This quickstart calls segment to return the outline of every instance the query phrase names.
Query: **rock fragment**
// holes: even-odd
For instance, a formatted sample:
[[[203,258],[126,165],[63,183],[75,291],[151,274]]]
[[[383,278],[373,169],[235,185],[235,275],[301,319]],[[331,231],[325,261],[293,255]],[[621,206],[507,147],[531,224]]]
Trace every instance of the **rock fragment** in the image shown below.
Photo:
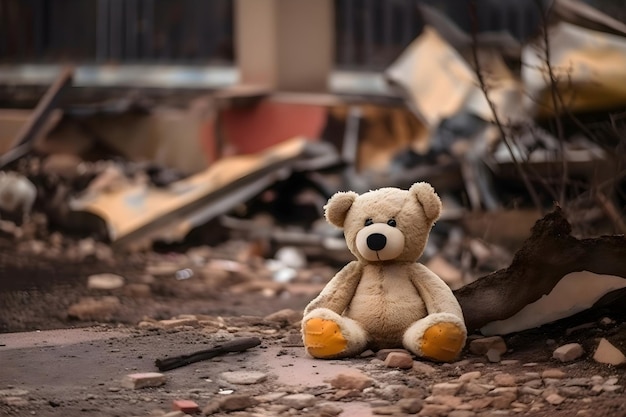
[[[384,362],[386,366],[391,368],[410,369],[413,367],[413,359],[411,355],[407,353],[403,352],[392,352],[385,358]]]
[[[507,349],[506,343],[502,337],[498,336],[490,336],[492,337],[487,337],[475,339],[470,342],[469,347],[469,351],[477,355],[485,355],[490,350],[494,350],[501,354],[506,353]]]
[[[90,275],[87,279],[87,288],[94,290],[114,290],[123,287],[125,283],[125,279],[121,276],[115,274],[109,273],[104,273],[102,274],[98,274]]]
[[[260,383],[267,379],[267,374],[261,372],[253,371],[235,371],[231,372],[224,372],[220,374],[220,377],[229,383],[239,385],[250,385]]]
[[[69,318],[73,318],[84,321],[108,321],[112,319],[114,315],[118,312],[121,306],[120,300],[114,296],[106,296],[99,299],[90,297],[82,298],[79,302],[74,304],[69,307],[67,313]]]
[[[455,396],[461,389],[464,383],[447,382],[438,383],[433,385],[432,390],[432,395],[450,395]]]
[[[332,387],[339,389],[357,390],[360,391],[373,385],[374,380],[362,372],[355,369],[350,370],[342,371],[329,381]]]
[[[593,356],[593,359],[597,362],[617,366],[626,363],[626,356],[616,347],[612,343],[606,339],[602,338],[599,343]]]
[[[294,394],[285,396],[281,398],[280,402],[284,405],[297,410],[301,410],[305,408],[314,407],[316,399],[314,395],[301,393],[299,394]]]
[[[581,357],[584,352],[583,348],[580,344],[576,343],[572,343],[563,345],[554,350],[553,354],[553,358],[558,360],[562,362],[569,362],[577,359]]]

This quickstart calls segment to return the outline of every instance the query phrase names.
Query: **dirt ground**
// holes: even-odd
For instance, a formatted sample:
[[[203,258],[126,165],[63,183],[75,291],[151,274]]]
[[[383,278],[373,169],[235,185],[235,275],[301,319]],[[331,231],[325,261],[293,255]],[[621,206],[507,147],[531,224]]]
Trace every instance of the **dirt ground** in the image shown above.
[[[590,342],[603,335],[597,317],[554,325],[505,337],[508,350],[497,363],[466,349],[457,363],[440,364],[415,361],[412,369],[389,369],[375,353],[348,360],[320,361],[306,357],[299,338],[299,320],[306,303],[316,295],[336,269],[336,265],[313,265],[291,282],[278,284],[251,260],[243,270],[218,271],[225,265],[207,262],[201,274],[182,280],[161,272],[167,266],[184,267],[192,257],[169,253],[111,254],[100,259],[89,256],[79,259],[37,254],[5,239],[0,244],[0,414],[14,416],[133,416],[166,415],[176,399],[193,400],[211,415],[262,416],[308,415],[312,416],[427,415],[460,417],[514,415],[551,416],[626,416],[626,404],[623,399],[624,372],[619,369],[593,362]],[[132,390],[121,386],[125,374],[157,371],[154,359],[200,351],[234,338],[249,336],[261,338],[261,345],[242,353],[230,354],[165,372],[167,382],[161,387]],[[350,368],[360,370],[374,381],[368,389],[344,389],[328,382]],[[126,278],[124,287],[111,290],[95,290],[87,287],[87,276],[98,273],[115,273]],[[556,346],[580,341],[586,352],[581,358],[563,364],[551,357]],[[243,386],[223,380],[222,373],[234,371],[262,372],[263,380]],[[89,300],[108,298],[116,300],[113,309],[86,313],[71,306]],[[253,405],[228,412],[218,404],[230,394],[256,399]],[[282,400],[292,394],[307,394],[312,401],[303,407]],[[437,383],[458,384],[461,377],[461,390],[441,393]],[[190,320],[186,325],[168,327],[160,321],[175,318]],[[227,257],[222,253],[207,250],[206,258]],[[618,326],[624,319],[610,316]],[[470,392],[468,386],[480,386],[477,392]]]

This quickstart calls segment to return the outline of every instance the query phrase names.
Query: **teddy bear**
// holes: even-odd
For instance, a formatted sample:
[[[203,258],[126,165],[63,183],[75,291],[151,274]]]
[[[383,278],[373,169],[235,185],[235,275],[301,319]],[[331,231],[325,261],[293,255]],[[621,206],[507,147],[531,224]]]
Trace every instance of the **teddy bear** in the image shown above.
[[[442,204],[432,185],[419,181],[406,190],[390,187],[367,192],[360,195],[352,191],[338,192],[330,198],[324,208],[326,221],[343,230],[347,245],[356,259],[345,266],[331,279],[318,296],[306,306],[302,322],[302,337],[307,354],[315,358],[331,359],[355,356],[368,349],[399,348],[403,347],[419,357],[441,362],[455,361],[465,344],[467,333],[460,305],[445,282],[425,266],[417,262],[424,250],[432,227],[441,214]]]

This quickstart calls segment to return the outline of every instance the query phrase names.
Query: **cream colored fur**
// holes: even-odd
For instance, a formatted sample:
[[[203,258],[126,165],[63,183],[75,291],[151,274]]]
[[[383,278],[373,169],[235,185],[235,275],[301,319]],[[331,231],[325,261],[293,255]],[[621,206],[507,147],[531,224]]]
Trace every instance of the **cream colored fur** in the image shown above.
[[[337,323],[348,343],[346,349],[335,357],[354,356],[369,347],[375,349],[404,347],[417,355],[423,355],[420,347],[425,331],[437,323],[453,323],[463,330],[465,339],[465,328],[461,309],[451,290],[442,280],[426,267],[416,262],[423,252],[431,228],[441,211],[441,202],[430,185],[425,183],[416,183],[408,191],[394,188],[385,188],[359,195],[353,192],[339,193],[332,197],[325,208],[327,220],[338,227],[343,227],[347,244],[357,259],[344,267],[306,308],[302,328],[310,318],[318,318],[331,320]],[[367,234],[359,231],[368,230],[365,223],[370,221],[378,226],[371,229],[384,235],[386,228],[398,229],[403,237],[404,250],[394,259],[381,261],[367,261],[357,248],[364,247]],[[398,238],[395,230],[387,235],[390,240]],[[390,219],[396,222],[394,226],[389,226]]]

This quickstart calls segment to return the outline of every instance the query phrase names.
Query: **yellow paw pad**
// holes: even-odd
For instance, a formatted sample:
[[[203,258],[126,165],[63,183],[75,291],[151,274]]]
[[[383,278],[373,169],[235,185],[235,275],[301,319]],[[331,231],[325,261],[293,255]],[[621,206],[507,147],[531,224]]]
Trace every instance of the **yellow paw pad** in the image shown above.
[[[332,356],[340,353],[346,349],[347,341],[342,334],[338,324],[331,320],[327,320],[319,318],[312,318],[305,323],[304,332],[304,343],[307,350],[313,357],[323,358]]]
[[[425,357],[440,361],[449,362],[455,360],[462,349],[464,342],[464,334],[463,330],[453,323],[444,322],[432,326],[426,330],[422,339],[421,350]]]

